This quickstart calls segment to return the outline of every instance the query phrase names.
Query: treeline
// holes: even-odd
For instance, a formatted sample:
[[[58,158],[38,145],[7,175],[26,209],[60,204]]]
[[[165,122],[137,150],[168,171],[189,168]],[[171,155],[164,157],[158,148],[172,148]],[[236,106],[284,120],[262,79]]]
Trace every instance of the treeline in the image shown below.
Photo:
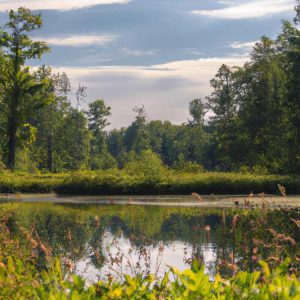
[[[82,169],[101,170],[120,168],[132,163],[150,159],[160,165],[160,160],[166,166],[181,170],[191,170],[246,171],[281,173],[300,173],[300,32],[296,23],[300,21],[299,7],[296,7],[297,14],[294,24],[287,21],[282,22],[282,31],[275,40],[264,37],[253,48],[250,61],[242,67],[230,67],[223,64],[211,83],[213,91],[206,99],[195,99],[189,104],[190,119],[180,125],[174,125],[167,121],[148,121],[144,107],[135,107],[136,116],[130,127],[106,131],[111,110],[102,99],[98,99],[88,105],[87,110],[80,109],[80,103],[86,92],[84,86],[79,86],[76,95],[77,105],[72,105],[71,83],[66,73],[54,74],[50,67],[42,66],[33,71],[26,67],[26,60],[39,58],[50,49],[45,43],[31,40],[28,35],[31,31],[39,29],[42,25],[41,17],[24,8],[9,12],[9,21],[0,32],[0,159],[2,167],[26,171],[47,170],[53,172]]]

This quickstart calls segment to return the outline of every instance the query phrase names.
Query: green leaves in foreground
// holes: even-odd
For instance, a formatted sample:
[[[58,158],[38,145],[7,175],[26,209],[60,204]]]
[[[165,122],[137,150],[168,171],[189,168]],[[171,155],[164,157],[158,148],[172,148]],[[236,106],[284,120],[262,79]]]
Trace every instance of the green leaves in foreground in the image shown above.
[[[47,271],[37,272],[34,266],[12,257],[8,257],[0,262],[0,299],[7,299],[154,299],[268,299],[300,299],[300,282],[294,275],[288,275],[289,259],[271,272],[266,262],[260,262],[261,269],[252,273],[240,272],[229,280],[225,280],[218,274],[211,283],[208,276],[204,274],[204,268],[195,268],[181,272],[173,268],[166,274],[163,279],[157,280],[151,275],[145,278],[125,276],[124,282],[117,282],[111,279],[107,281],[100,281],[96,284],[88,287],[85,281],[80,277],[75,275],[67,279],[63,276],[61,265],[57,260],[53,262]]]

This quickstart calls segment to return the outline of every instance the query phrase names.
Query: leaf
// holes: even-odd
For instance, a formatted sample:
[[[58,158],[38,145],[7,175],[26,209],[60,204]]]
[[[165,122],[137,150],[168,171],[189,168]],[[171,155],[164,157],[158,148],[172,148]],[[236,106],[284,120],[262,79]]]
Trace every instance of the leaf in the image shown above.
[[[270,278],[270,271],[269,267],[267,263],[263,261],[259,261],[259,264],[261,267],[265,277],[265,281],[266,280]]]

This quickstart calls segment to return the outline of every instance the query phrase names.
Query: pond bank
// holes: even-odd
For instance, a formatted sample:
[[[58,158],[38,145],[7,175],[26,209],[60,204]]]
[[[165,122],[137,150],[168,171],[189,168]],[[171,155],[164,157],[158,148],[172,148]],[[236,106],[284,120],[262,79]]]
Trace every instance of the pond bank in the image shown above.
[[[286,190],[287,195],[300,195],[300,177],[293,175],[264,175],[237,173],[207,172],[197,173],[184,173],[172,170],[168,170],[164,174],[160,174],[153,176],[148,176],[141,174],[129,174],[122,170],[110,170],[108,171],[85,171],[69,173],[51,174],[39,174],[17,173],[5,172],[0,175],[0,193],[29,193],[33,194],[46,193],[55,193],[61,195],[136,195],[189,195],[194,192],[203,195],[243,195],[251,193],[258,194],[263,192],[267,194],[280,195],[278,185],[283,186]]]
[[[158,196],[147,196],[143,195],[137,196],[59,196],[55,194],[22,194],[10,195],[0,194],[0,201],[4,202],[8,201],[29,202],[67,203],[74,204],[97,204],[101,205],[105,204],[128,205],[138,205],[159,206],[182,207],[234,207],[238,206],[241,207],[262,206],[264,202],[269,208],[284,207],[300,207],[300,195],[284,197],[269,195],[262,197],[257,196],[249,197],[245,195],[221,195],[201,196],[202,200],[195,200],[191,195],[184,195],[174,196],[170,195]]]

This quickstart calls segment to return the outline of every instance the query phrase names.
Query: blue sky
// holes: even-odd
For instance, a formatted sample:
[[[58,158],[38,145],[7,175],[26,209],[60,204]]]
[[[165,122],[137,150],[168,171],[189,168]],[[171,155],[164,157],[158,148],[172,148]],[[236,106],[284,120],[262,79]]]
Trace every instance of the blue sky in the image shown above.
[[[103,98],[112,108],[111,122],[113,127],[125,126],[132,122],[134,114],[131,107],[144,104],[149,119],[169,120],[176,123],[183,123],[188,118],[188,104],[190,100],[208,95],[210,91],[209,82],[221,64],[240,65],[246,61],[253,44],[263,35],[274,37],[279,33],[282,19],[293,19],[295,0],[130,0],[0,0],[0,23],[5,23],[5,10],[24,6],[42,13],[44,24],[43,29],[31,35],[34,39],[47,41],[52,49],[51,53],[46,55],[41,62],[30,62],[33,66],[42,63],[52,66],[55,71],[67,72],[75,90],[79,83],[84,84],[88,89],[84,106],[98,98]]]

